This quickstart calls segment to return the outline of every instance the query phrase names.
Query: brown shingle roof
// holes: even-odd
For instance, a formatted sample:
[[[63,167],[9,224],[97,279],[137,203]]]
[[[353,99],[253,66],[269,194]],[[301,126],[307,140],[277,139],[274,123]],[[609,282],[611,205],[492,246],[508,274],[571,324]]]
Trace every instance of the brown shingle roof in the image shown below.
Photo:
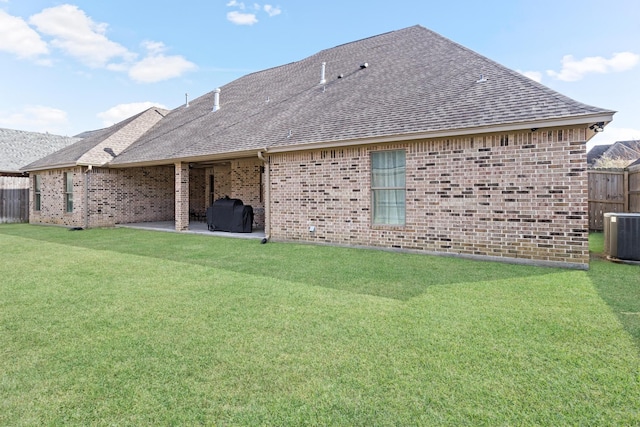
[[[21,168],[27,164],[50,154],[80,140],[77,138],[41,133],[31,132],[9,129],[0,129],[0,173],[14,173],[19,172]]]
[[[578,118],[586,123],[594,117],[610,116],[615,112],[579,103],[498,64],[423,27],[415,26],[324,50],[303,60],[244,76],[222,87],[219,112],[212,112],[214,92],[195,99],[189,106],[177,108],[110,164],[120,165],[191,159],[260,150],[266,147],[284,147],[388,137],[409,138],[413,135],[514,124],[526,128],[537,122]],[[320,84],[322,62],[326,62],[326,84]],[[366,61],[368,68],[360,68]]]
[[[109,127],[98,131],[93,131],[85,138],[52,154],[29,164],[21,169],[29,171],[73,166],[80,164],[100,166],[107,163],[131,144],[165,115],[168,111],[153,107]]]

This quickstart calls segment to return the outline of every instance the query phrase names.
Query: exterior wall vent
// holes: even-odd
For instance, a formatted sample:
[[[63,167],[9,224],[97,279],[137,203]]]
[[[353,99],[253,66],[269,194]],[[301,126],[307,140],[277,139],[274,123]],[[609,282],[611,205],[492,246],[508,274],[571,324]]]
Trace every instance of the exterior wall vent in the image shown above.
[[[605,254],[610,259],[626,261],[636,261],[640,262],[640,213],[604,213],[604,238]]]

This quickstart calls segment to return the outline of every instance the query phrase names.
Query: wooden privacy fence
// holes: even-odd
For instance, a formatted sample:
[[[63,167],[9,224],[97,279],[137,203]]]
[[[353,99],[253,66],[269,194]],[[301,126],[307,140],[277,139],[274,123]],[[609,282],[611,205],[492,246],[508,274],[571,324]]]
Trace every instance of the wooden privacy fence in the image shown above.
[[[609,212],[640,212],[640,166],[635,166],[628,169],[610,170],[588,170],[588,179],[589,228],[592,230],[603,230],[603,214]]]
[[[0,176],[0,223],[5,223],[28,222],[29,218],[29,177],[16,177]]]

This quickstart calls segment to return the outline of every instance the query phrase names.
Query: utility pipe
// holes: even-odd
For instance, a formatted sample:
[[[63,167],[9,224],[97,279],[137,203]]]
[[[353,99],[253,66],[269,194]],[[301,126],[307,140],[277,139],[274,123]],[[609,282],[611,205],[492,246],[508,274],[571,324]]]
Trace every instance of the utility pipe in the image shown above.
[[[265,185],[264,189],[265,219],[265,243],[270,240],[270,167],[269,160],[265,158],[263,153],[267,153],[267,148],[265,148],[264,151],[258,151],[257,156],[264,164],[265,177],[264,178]]]

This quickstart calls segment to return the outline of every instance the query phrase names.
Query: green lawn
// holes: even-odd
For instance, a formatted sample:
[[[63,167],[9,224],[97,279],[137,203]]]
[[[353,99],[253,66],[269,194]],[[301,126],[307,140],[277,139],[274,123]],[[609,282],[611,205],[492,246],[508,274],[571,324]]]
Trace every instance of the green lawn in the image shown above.
[[[347,425],[351,426],[402,425],[552,425],[640,425],[640,267],[610,263],[596,256],[589,271],[566,270],[357,249],[274,243],[262,245],[256,241],[120,229],[69,231],[63,228],[8,224],[0,226],[0,426],[54,425]],[[601,251],[601,236],[592,235],[593,251]]]

